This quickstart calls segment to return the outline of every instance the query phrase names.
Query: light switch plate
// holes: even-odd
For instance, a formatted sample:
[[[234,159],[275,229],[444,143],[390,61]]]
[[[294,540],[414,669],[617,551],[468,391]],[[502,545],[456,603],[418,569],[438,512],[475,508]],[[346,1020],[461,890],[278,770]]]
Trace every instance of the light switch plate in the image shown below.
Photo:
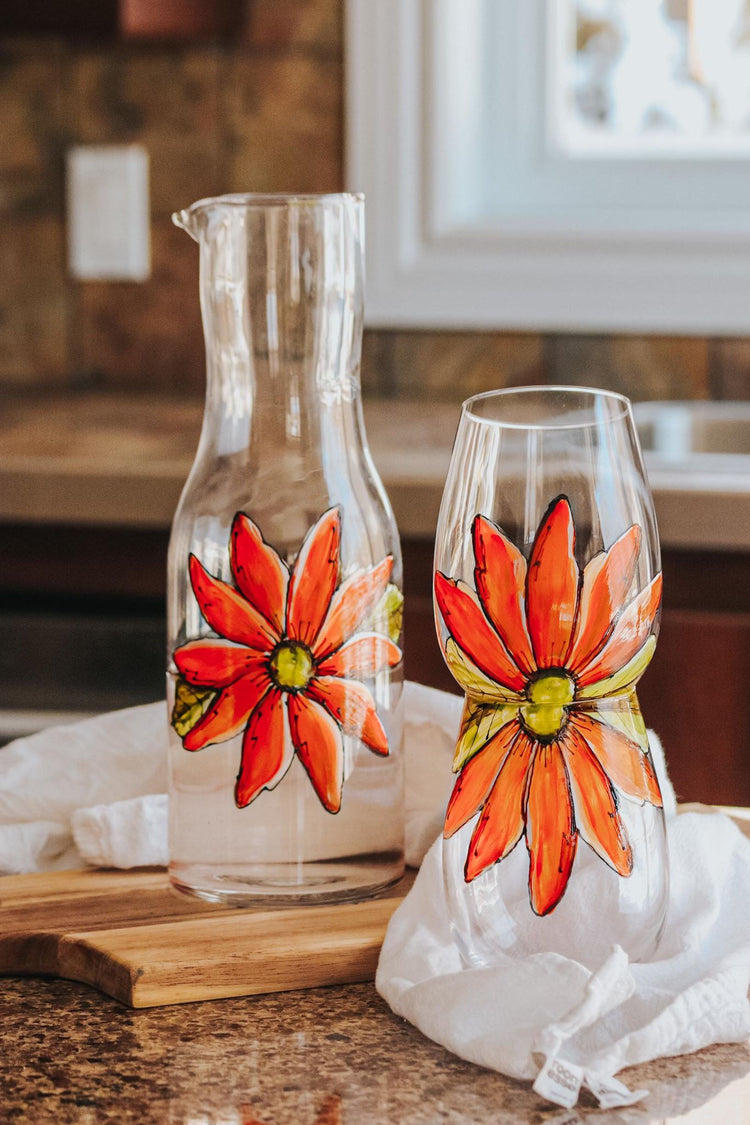
[[[145,281],[150,275],[150,255],[148,153],[141,145],[114,146],[75,146],[67,152],[68,263],[71,276],[83,280],[122,280]]]

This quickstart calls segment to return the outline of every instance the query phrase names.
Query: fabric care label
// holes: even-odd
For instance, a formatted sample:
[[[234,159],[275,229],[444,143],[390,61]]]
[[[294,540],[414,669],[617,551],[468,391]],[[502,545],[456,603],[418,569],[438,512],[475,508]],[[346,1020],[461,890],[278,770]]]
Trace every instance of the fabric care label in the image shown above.
[[[577,1102],[584,1075],[583,1068],[574,1064],[565,1062],[557,1057],[548,1057],[541,1069],[533,1085],[533,1090],[542,1097],[551,1102],[566,1108],[572,1108]]]
[[[636,1103],[649,1093],[645,1090],[631,1090],[612,1076],[604,1076],[588,1071],[577,1065],[563,1060],[558,1056],[551,1056],[546,1059],[533,1085],[534,1092],[552,1103],[568,1109],[573,1108],[577,1103],[580,1090],[582,1085],[589,1089],[596,1098],[601,1108],[607,1109],[630,1106]]]
[[[630,1106],[639,1101],[648,1094],[648,1090],[638,1090],[632,1091],[622,1083],[613,1077],[605,1077],[586,1071],[584,1081],[585,1086],[592,1092],[597,1099],[601,1108],[605,1109]]]

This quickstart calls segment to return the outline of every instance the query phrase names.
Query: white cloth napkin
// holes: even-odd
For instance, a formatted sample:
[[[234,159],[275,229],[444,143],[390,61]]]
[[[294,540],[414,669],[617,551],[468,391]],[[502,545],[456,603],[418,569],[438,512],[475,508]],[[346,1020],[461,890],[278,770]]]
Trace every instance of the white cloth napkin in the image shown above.
[[[0,750],[0,875],[76,867],[85,863],[122,868],[167,864],[167,719],[164,702],[104,714],[75,724],[55,727],[15,741]],[[462,706],[461,698],[413,683],[405,684],[405,714],[406,859],[417,866],[439,829],[452,782],[449,766]]]
[[[0,874],[19,873],[81,866],[84,861],[113,866],[118,856],[104,854],[99,843],[93,844],[91,830],[86,837],[86,817],[77,811],[104,805],[112,807],[113,825],[108,837],[121,840],[129,835],[133,845],[132,860],[116,866],[163,862],[166,821],[164,809],[157,847],[144,858],[147,841],[135,843],[137,826],[150,819],[148,812],[132,812],[141,802],[131,803],[126,812],[115,806],[139,797],[151,805],[150,794],[165,794],[167,779],[165,703],[161,702],[109,713],[69,725],[54,727],[15,741],[0,749]],[[90,854],[79,852],[74,842],[72,819],[77,812],[76,825],[93,847]],[[127,832],[127,818],[135,816],[132,835]],[[97,819],[92,815],[88,821],[93,825]]]
[[[624,1067],[659,1057],[688,1053],[717,1042],[743,1042],[750,1034],[750,842],[724,814],[687,813],[676,816],[673,789],[664,774],[659,740],[649,733],[667,810],[671,886],[666,928],[653,963],[631,963],[623,950],[615,945],[592,969],[555,952],[518,958],[500,956],[491,968],[464,968],[450,929],[443,878],[441,839],[436,840],[424,860],[413,889],[391,919],[380,958],[375,985],[395,1012],[459,1056],[519,1079],[534,1081],[534,1089],[548,1100],[568,1108],[576,1104],[582,1085],[592,1091],[602,1107],[628,1106],[641,1099],[647,1091],[631,1091],[614,1077]]]
[[[107,805],[100,805],[75,811],[70,819],[74,843],[80,857],[90,864],[101,867],[131,868],[137,866],[166,866],[169,861],[167,819],[168,799],[166,794],[154,794],[143,797],[137,797]]]

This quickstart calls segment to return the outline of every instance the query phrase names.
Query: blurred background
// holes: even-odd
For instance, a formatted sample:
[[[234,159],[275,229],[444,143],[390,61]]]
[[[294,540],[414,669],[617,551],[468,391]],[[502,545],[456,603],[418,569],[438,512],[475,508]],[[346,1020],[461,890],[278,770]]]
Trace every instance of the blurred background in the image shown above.
[[[121,28],[117,3],[4,0],[0,17],[0,224],[0,378],[6,389],[101,387],[202,395],[204,384],[203,344],[197,296],[197,248],[170,223],[170,213],[202,197],[227,192],[323,192],[344,190],[344,93],[343,0],[222,0],[124,4],[125,11],[145,12],[143,20]],[[482,389],[525,382],[593,382],[639,399],[750,399],[750,339],[521,333],[432,333],[379,329],[365,334],[363,389],[377,395],[429,396],[455,402]],[[73,145],[140,144],[147,151],[150,169],[151,276],[140,284],[73,280],[66,265],[65,155]],[[581,103],[596,102],[598,86],[583,80]],[[162,14],[162,29],[148,21]]]
[[[0,739],[39,728],[53,716],[81,714],[162,697],[164,564],[170,517],[197,440],[205,375],[198,295],[197,247],[171,223],[170,214],[199,198],[229,192],[334,192],[359,186],[345,183],[345,69],[344,0],[4,0],[0,19],[0,621],[5,640],[0,649]],[[525,330],[523,322],[501,331],[378,325],[365,331],[362,382],[377,430],[378,404],[406,401],[435,422],[424,442],[434,440],[442,472],[461,400],[481,390],[533,383],[589,384],[620,391],[637,401],[728,402],[750,401],[750,293],[746,336]],[[750,708],[745,687],[750,677],[750,522],[748,500],[740,511],[744,531],[722,543],[676,536],[665,544],[665,611],[662,641],[642,691],[646,719],[663,729],[681,794],[689,798],[750,803]],[[702,96],[690,109],[684,89],[657,90],[636,123],[619,111],[617,62],[628,39],[615,4],[578,4],[572,109],[562,126],[571,146],[595,145],[603,122],[621,145],[644,123],[679,131],[683,119],[719,121],[729,140],[748,127],[748,68],[732,73],[727,106]],[[84,177],[77,210],[86,213],[87,159],[72,168],[69,153],[80,146],[138,146],[120,153],[122,180],[132,177],[135,224],[145,182],[147,217],[140,244],[122,266],[129,279],[96,276],[96,248],[70,245],[75,208],[67,195],[73,176]],[[432,637],[430,528],[409,521],[404,499],[408,676],[452,687]],[[681,5],[650,4],[677,25],[660,47],[668,56],[684,37],[690,0]],[[749,5],[736,4],[737,46],[741,63],[750,35]]]

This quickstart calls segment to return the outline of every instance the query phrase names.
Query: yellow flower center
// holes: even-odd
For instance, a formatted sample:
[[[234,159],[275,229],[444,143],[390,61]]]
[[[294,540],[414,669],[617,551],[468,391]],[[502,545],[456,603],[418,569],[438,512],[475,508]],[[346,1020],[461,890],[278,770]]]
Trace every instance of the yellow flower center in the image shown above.
[[[313,675],[314,665],[312,655],[307,647],[300,643],[292,641],[284,641],[274,650],[269,663],[269,670],[278,687],[287,691],[297,692],[305,689]]]
[[[572,678],[561,670],[540,672],[529,684],[526,690],[528,702],[521,707],[521,714],[524,724],[531,733],[540,739],[550,739],[558,734],[565,722],[565,707],[574,700],[575,686]]]

